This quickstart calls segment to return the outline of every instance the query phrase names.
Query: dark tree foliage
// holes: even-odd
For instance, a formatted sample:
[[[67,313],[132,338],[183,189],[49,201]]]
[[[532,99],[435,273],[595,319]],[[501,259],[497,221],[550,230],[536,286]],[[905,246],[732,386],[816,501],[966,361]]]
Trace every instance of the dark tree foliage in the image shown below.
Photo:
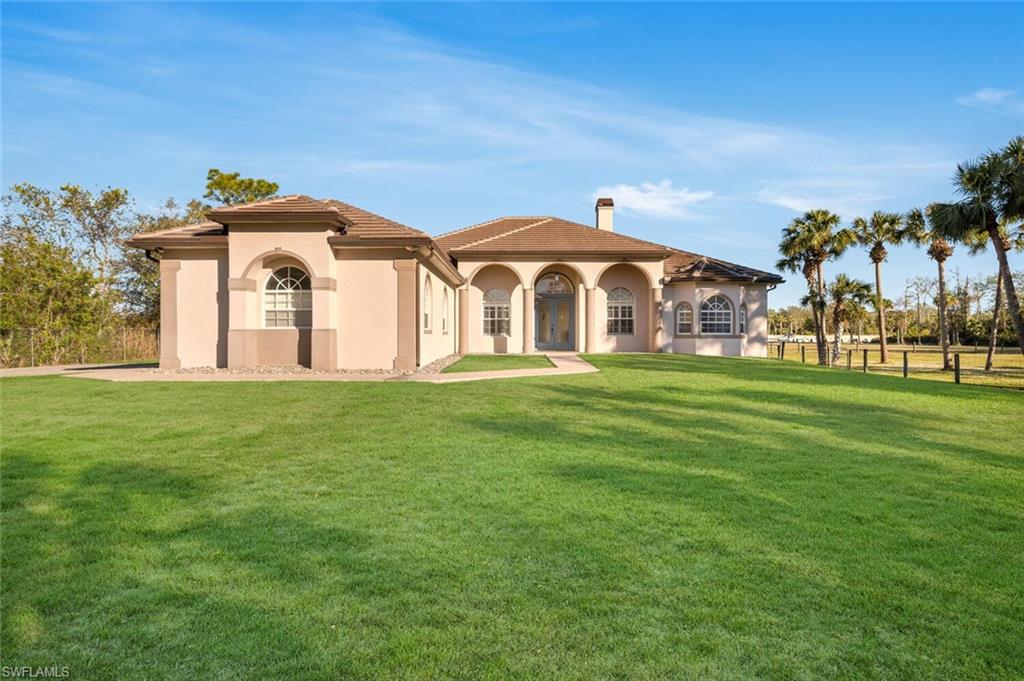
[[[203,197],[227,205],[241,204],[265,199],[275,195],[280,187],[277,183],[259,178],[242,178],[238,172],[230,173],[224,173],[217,169],[209,169],[207,177],[206,192]]]

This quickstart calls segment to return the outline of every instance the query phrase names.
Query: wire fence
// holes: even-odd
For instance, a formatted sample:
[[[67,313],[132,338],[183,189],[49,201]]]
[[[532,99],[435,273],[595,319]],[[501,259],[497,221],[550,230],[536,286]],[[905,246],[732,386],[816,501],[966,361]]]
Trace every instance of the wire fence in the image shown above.
[[[159,356],[159,329],[147,327],[117,326],[94,329],[70,329],[48,330],[28,328],[0,329],[0,368],[46,366],[72,364],[156,361]]]
[[[833,360],[833,348],[830,343],[828,350],[829,363],[833,368],[864,373],[876,373],[961,384],[968,384],[1024,390],[1024,356],[1017,346],[996,346],[991,368],[985,370],[988,346],[951,346],[950,351],[950,366],[944,369],[941,347],[934,345],[889,345],[888,362],[882,363],[880,347],[876,344],[850,343],[842,344],[838,360]],[[769,341],[768,346],[768,357],[777,359],[813,364],[818,362],[816,346],[813,342],[793,341]]]

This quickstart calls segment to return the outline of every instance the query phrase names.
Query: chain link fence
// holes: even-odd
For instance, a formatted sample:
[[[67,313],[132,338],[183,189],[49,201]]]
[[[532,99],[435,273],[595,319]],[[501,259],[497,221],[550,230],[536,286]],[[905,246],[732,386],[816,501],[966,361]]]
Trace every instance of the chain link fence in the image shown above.
[[[991,369],[985,370],[988,346],[951,346],[950,351],[950,368],[944,369],[941,349],[938,345],[889,344],[889,361],[882,364],[880,348],[876,343],[843,343],[838,361],[831,362],[832,348],[829,344],[829,359],[833,368],[866,373],[875,373],[963,384],[971,384],[1024,390],[1024,357],[1017,346],[996,346]],[[814,342],[791,341],[769,341],[768,346],[768,358],[817,364],[817,352]]]
[[[7,368],[73,364],[157,361],[159,354],[159,332],[158,328],[124,326],[94,329],[70,329],[48,330],[26,328],[0,329],[0,367]]]

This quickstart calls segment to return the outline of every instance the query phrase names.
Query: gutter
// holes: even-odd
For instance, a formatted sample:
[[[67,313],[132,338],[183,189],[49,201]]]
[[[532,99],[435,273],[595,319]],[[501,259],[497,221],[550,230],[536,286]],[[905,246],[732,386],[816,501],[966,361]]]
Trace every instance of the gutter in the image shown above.
[[[449,273],[449,283],[459,286],[464,285],[467,281],[463,275],[453,266],[450,260],[439,252],[433,245],[426,246],[410,247],[407,249],[417,254],[421,260],[432,262],[441,269]]]

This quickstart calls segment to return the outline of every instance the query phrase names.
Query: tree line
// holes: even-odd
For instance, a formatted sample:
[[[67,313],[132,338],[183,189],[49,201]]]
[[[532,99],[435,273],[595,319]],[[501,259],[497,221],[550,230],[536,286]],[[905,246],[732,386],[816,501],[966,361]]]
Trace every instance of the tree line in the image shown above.
[[[170,197],[155,211],[138,210],[129,190],[115,186],[93,191],[69,183],[52,190],[26,182],[12,185],[2,198],[3,216],[0,226],[0,363],[10,364],[16,332],[31,330],[34,357],[38,363],[59,363],[73,358],[69,349],[94,345],[102,330],[117,327],[155,327],[159,320],[159,265],[142,251],[125,245],[131,235],[201,222],[213,205],[229,205],[262,199],[277,194],[277,183],[209,169],[203,199],[191,199],[182,205]]]
[[[943,352],[943,369],[950,369],[950,302],[959,303],[962,313],[969,309],[968,295],[950,300],[944,267],[958,245],[975,254],[992,248],[996,258],[995,295],[990,332],[990,347],[995,345],[1001,311],[1005,308],[1011,323],[1014,340],[1024,354],[1024,326],[1016,282],[1008,264],[1007,251],[1024,248],[1024,137],[1016,137],[1001,149],[960,164],[953,179],[958,198],[948,202],[937,202],[902,213],[875,211],[869,218],[857,217],[846,227],[839,216],[825,209],[809,210],[782,230],[777,268],[804,276],[808,292],[800,303],[809,308],[810,326],[814,336],[819,364],[825,365],[838,359],[844,325],[864,320],[864,304],[870,304],[874,310],[882,363],[888,363],[887,309],[893,308],[883,295],[882,265],[888,258],[888,247],[909,244],[924,248],[937,267],[936,294],[938,337]],[[826,284],[824,266],[853,247],[863,247],[874,266],[874,285],[839,274]],[[829,323],[835,334],[830,349],[827,337]]]

